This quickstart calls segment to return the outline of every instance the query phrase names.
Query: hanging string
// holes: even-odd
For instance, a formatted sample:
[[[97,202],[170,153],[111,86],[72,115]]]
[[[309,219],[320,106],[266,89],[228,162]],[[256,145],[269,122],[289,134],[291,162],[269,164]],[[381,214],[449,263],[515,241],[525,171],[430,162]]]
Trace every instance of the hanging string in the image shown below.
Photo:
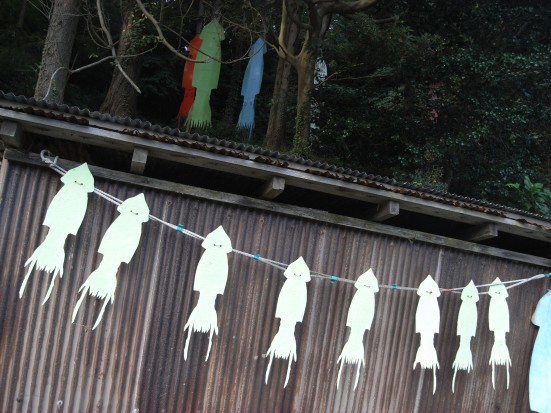
[[[233,252],[263,263],[283,271],[286,270],[289,264],[261,257],[260,254],[253,254],[233,248]],[[186,229],[181,224],[175,225],[150,214],[149,216],[150,220],[158,222],[172,229],[199,240],[204,240],[204,237]],[[46,163],[52,169],[62,175],[67,174],[66,170],[57,165],[58,157],[52,155],[46,150],[42,150],[40,154],[42,161]],[[511,289],[532,281],[547,277],[551,277],[551,273],[541,273],[528,278],[507,281],[503,281],[501,284],[506,286],[507,289]],[[356,281],[345,278],[338,277],[332,274],[326,274],[313,270],[310,272],[312,277],[329,280],[331,284],[340,283],[355,284]],[[94,193],[108,201],[116,205],[120,205],[123,201],[101,190],[94,188]],[[395,282],[391,285],[379,285],[379,288],[408,291],[416,291],[419,289],[415,287],[398,286]],[[460,294],[465,287],[457,287],[453,288],[440,288],[441,293],[451,293]],[[489,287],[497,284],[483,284],[474,286],[478,289]],[[481,295],[489,294],[487,291],[478,293]]]

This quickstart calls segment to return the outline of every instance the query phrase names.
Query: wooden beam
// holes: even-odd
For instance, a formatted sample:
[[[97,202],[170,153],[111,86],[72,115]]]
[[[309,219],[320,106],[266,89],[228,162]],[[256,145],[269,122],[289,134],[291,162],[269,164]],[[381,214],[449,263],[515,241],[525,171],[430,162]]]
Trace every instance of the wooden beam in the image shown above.
[[[368,211],[367,219],[372,221],[381,222],[393,217],[399,215],[400,209],[399,203],[396,201],[387,201],[380,203],[373,207]]]
[[[106,180],[125,183],[163,191],[167,191],[190,197],[204,199],[231,205],[257,209],[290,216],[304,218],[320,222],[392,236],[405,239],[411,242],[416,241],[482,254],[493,256],[505,259],[533,264],[551,268],[551,259],[497,248],[452,238],[387,225],[355,218],[334,214],[324,211],[267,201],[249,197],[200,188],[112,170],[90,165],[90,170],[95,177]],[[38,154],[27,153],[12,149],[7,149],[4,156],[7,160],[45,168],[48,168]],[[67,170],[79,165],[79,163],[62,159],[58,159],[58,164]]]
[[[25,132],[102,147],[124,151],[132,151],[137,145],[148,150],[150,156],[158,159],[171,161],[259,179],[267,180],[276,175],[284,178],[286,185],[370,203],[378,203],[389,200],[398,201],[402,210],[474,225],[484,222],[498,223],[500,232],[512,234],[551,243],[551,230],[549,222],[509,212],[497,215],[401,193],[400,188],[389,184],[380,184],[376,187],[343,181],[339,179],[315,175],[305,169],[317,169],[304,165],[291,163],[284,167],[253,161],[257,155],[251,153],[248,160],[224,155],[224,150],[219,153],[142,138],[115,130],[119,125],[108,123],[109,127],[91,124],[96,120],[90,120],[90,125],[81,125],[35,115],[31,115],[0,107],[0,119],[18,122]]]
[[[0,139],[4,142],[7,147],[22,148],[23,146],[24,135],[21,128],[18,123],[6,120],[3,120],[0,126]]]
[[[139,175],[143,175],[147,161],[148,156],[148,152],[146,149],[138,148],[134,148],[133,155],[131,163],[130,172]]]
[[[262,199],[271,200],[278,196],[284,191],[285,187],[285,179],[277,176],[273,176],[263,184],[258,193],[258,197]]]
[[[498,228],[496,224],[492,223],[485,223],[483,224],[477,225],[467,229],[457,232],[456,235],[457,238],[462,239],[473,242],[477,242],[492,238],[498,237]]]

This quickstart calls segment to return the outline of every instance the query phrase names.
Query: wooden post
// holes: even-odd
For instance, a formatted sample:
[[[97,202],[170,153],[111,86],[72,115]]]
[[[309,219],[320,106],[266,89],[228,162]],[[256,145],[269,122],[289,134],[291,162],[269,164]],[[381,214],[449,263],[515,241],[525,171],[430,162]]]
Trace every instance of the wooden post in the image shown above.
[[[378,222],[381,222],[393,217],[399,215],[400,210],[399,203],[395,201],[386,201],[376,205],[368,211],[367,219]]]
[[[283,192],[285,187],[285,179],[277,176],[273,176],[267,181],[263,185],[260,189],[258,193],[258,197],[262,199],[266,199],[270,200],[275,198]]]
[[[142,175],[145,169],[146,164],[148,156],[148,152],[146,149],[138,148],[134,148],[133,155],[131,163],[130,172],[136,174]]]
[[[16,123],[11,121],[3,120],[0,126],[0,138],[4,143],[6,147],[22,148],[24,141],[24,135],[21,128],[18,123]]]

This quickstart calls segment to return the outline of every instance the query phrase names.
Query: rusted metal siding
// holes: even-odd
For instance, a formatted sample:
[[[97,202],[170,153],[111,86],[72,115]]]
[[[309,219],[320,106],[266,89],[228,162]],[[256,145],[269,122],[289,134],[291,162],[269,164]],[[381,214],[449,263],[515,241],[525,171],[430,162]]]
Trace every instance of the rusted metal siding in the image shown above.
[[[58,175],[49,170],[5,160],[0,181],[0,252],[2,272],[0,280],[0,411],[219,412],[437,412],[528,411],[527,382],[530,355],[536,331],[529,321],[537,300],[545,293],[548,281],[539,281],[511,290],[508,301],[511,311],[511,333],[506,336],[512,360],[510,389],[505,389],[505,367],[497,367],[496,390],[492,389],[489,360],[493,338],[487,325],[488,296],[480,297],[477,337],[473,338],[474,372],[458,372],[455,393],[451,394],[452,364],[459,343],[455,333],[460,296],[444,292],[439,300],[442,316],[440,333],[435,339],[440,363],[435,396],[432,392],[432,371],[411,370],[420,338],[415,334],[414,317],[418,296],[413,292],[382,289],[377,295],[376,317],[365,338],[366,357],[356,392],[353,387],[357,367],[345,365],[338,390],[336,360],[346,340],[346,313],[355,290],[351,284],[331,283],[315,278],[308,284],[308,303],[304,320],[295,330],[298,357],[285,390],[286,361],[274,359],[268,385],[264,383],[267,361],[265,354],[278,328],[274,310],[284,279],[280,271],[239,255],[229,254],[230,273],[224,295],[217,298],[219,333],[214,338],[209,360],[205,361],[208,335],[193,333],[187,360],[182,356],[186,337],[184,326],[198,298],[193,289],[194,272],[203,251],[199,242],[153,222],[146,223],[139,248],[130,264],[120,266],[114,306],[109,306],[98,329],[90,331],[102,303],[87,297],[73,325],[70,319],[81,284],[102,259],[96,252],[102,237],[117,214],[114,206],[91,194],[84,224],[76,237],[70,236],[65,246],[67,257],[63,279],[58,281],[49,302],[41,306],[50,278],[35,270],[20,301],[17,294],[24,275],[24,261],[45,237],[46,229],[41,225],[46,208],[61,185]],[[122,199],[144,192],[152,214],[204,235],[222,224],[236,248],[288,263],[302,255],[312,269],[353,279],[372,266],[381,283],[416,287],[430,272],[443,288],[466,285],[471,278],[477,283],[490,283],[497,275],[505,279],[530,276],[542,272],[541,267],[321,222],[115,182],[97,179],[96,186]]]

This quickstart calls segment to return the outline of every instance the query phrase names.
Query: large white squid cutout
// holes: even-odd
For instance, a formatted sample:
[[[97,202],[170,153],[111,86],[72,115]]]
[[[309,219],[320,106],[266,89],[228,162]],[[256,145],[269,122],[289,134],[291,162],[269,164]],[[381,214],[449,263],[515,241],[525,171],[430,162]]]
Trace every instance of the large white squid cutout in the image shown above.
[[[208,360],[211,348],[213,334],[218,334],[218,323],[215,305],[217,295],[224,293],[228,275],[228,259],[227,254],[233,251],[231,241],[221,225],[218,228],[207,235],[201,245],[205,250],[200,259],[196,270],[193,289],[200,293],[197,304],[184,327],[184,331],[189,330],[184,350],[184,359],[187,359],[187,355],[192,332],[209,332],[209,343],[205,361]]]
[[[457,324],[457,334],[460,338],[460,344],[454,361],[452,366],[454,373],[452,383],[452,392],[454,392],[455,379],[458,370],[465,370],[469,373],[473,368],[472,352],[470,346],[471,342],[471,338],[475,336],[477,325],[477,306],[476,304],[479,300],[479,296],[478,291],[472,279],[469,284],[463,289],[461,296],[462,303],[460,307]]]
[[[306,282],[309,282],[311,278],[309,269],[303,258],[299,257],[296,261],[292,262],[285,271],[283,275],[287,278],[280,292],[277,303],[275,317],[280,319],[279,329],[271,344],[266,356],[270,358],[265,377],[265,383],[267,383],[272,363],[274,357],[284,359],[288,359],[288,367],[284,387],[288,384],[292,360],[297,360],[296,346],[296,342],[294,334],[296,323],[303,321],[307,300],[307,293]]]
[[[505,365],[507,373],[507,390],[509,387],[509,368],[511,365],[511,361],[506,343],[506,335],[509,331],[510,326],[509,321],[509,311],[506,299],[508,295],[507,289],[498,276],[492,283],[488,292],[491,298],[489,308],[489,329],[494,332],[494,343],[492,349],[489,363],[492,367],[492,384],[495,390],[495,365]]]
[[[359,380],[361,366],[365,366],[365,361],[363,341],[363,337],[366,330],[370,330],[374,316],[375,310],[375,295],[379,290],[378,282],[372,270],[371,269],[360,275],[355,284],[357,291],[354,296],[349,307],[346,326],[350,328],[350,334],[346,343],[337,361],[337,364],[341,363],[336,384],[338,389],[342,370],[345,363],[352,364],[357,364],[357,373],[354,386],[355,390]]]
[[[438,285],[429,274],[418,288],[417,293],[420,297],[416,313],[416,333],[420,333],[420,347],[418,348],[413,367],[414,370],[418,362],[423,369],[433,368],[433,394],[435,393],[436,387],[436,370],[439,366],[436,350],[434,346],[434,334],[439,334],[440,316],[440,311],[437,299],[441,295]]]
[[[80,227],[87,208],[88,194],[94,190],[94,179],[85,163],[68,171],[61,179],[64,185],[52,200],[48,208],[43,224],[49,228],[47,236],[41,245],[37,247],[31,256],[24,264],[28,269],[19,291],[19,298],[22,297],[30,275],[34,268],[54,274],[42,305],[48,300],[54,287],[56,277],[62,278],[65,258],[64,244],[69,234],[75,235]]]
[[[92,329],[96,328],[101,320],[108,303],[113,303],[117,281],[116,276],[121,262],[128,263],[132,258],[139,244],[142,232],[142,223],[149,221],[149,209],[143,193],[122,202],[117,209],[120,214],[107,230],[101,241],[98,252],[104,256],[97,269],[93,271],[80,288],[81,295],[73,311],[72,318],[73,324],[80,307],[87,294],[104,300],[100,313]]]

